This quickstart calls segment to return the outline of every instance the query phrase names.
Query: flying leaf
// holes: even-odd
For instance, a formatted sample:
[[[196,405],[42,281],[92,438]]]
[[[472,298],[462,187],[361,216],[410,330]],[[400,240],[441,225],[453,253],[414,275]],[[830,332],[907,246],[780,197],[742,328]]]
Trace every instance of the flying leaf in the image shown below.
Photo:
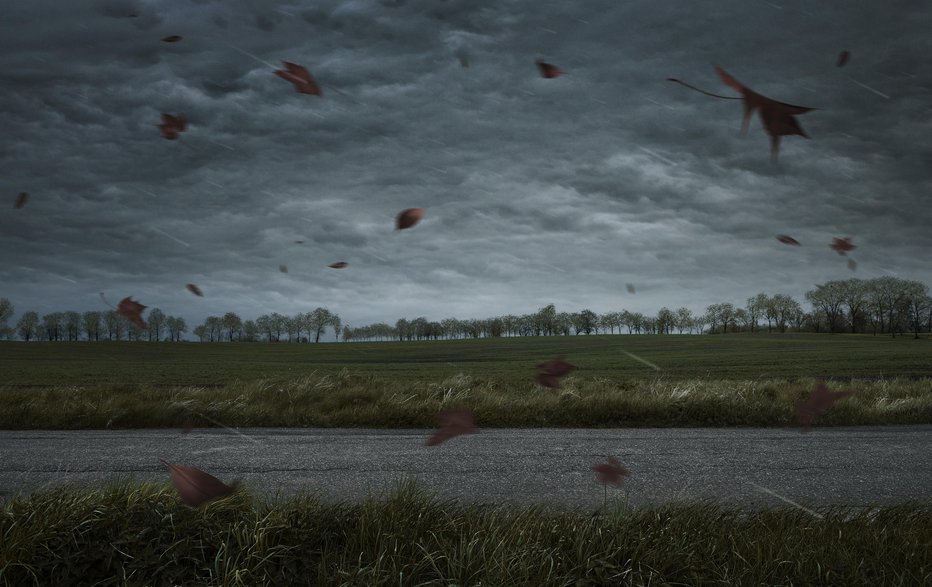
[[[409,208],[411,209],[406,209],[399,213],[396,219],[396,230],[403,230],[412,227],[420,221],[424,214],[425,208]]]
[[[442,443],[452,438],[460,435],[476,433],[477,431],[471,411],[465,408],[454,408],[437,414],[438,429],[431,438],[427,441],[426,446],[434,446]]]
[[[202,291],[197,285],[188,283],[190,284],[186,284],[186,286],[187,290],[196,295],[196,296],[203,297],[203,293]]]
[[[274,73],[279,77],[294,84],[297,92],[311,95],[322,96],[322,91],[308,70],[303,66],[284,61],[285,70],[275,70]]]
[[[837,401],[849,396],[853,395],[854,391],[848,390],[837,392],[830,392],[825,383],[819,383],[814,390],[806,400],[799,400],[795,402],[796,415],[799,422],[803,427],[802,433],[809,432],[814,421]]]
[[[853,250],[858,247],[850,243],[851,237],[847,237],[843,238],[833,237],[833,243],[829,246],[834,250],[840,255],[846,255],[847,252]]]
[[[187,434],[191,432],[194,428],[194,423],[193,419],[189,418],[185,418],[182,423],[182,433]]]
[[[741,93],[741,98],[729,97],[710,93],[674,78],[667,79],[709,96],[724,99],[742,99],[744,109],[742,127],[742,134],[747,132],[749,120],[755,110],[760,110],[759,114],[765,129],[771,140],[771,160],[776,161],[778,155],[781,136],[792,135],[799,135],[809,139],[794,117],[816,109],[814,108],[798,106],[776,101],[755,92],[735,79],[721,68],[716,65],[716,70],[721,79],[728,85]]]
[[[173,140],[177,138],[180,133],[186,130],[187,126],[186,120],[184,116],[175,116],[164,113],[162,115],[162,124],[158,126],[163,137],[169,140]]]
[[[591,469],[598,473],[599,481],[604,484],[612,484],[620,486],[624,477],[630,476],[630,471],[623,467],[617,459],[613,457],[608,457],[607,462],[594,465]]]
[[[15,200],[14,207],[17,209],[24,207],[27,202],[28,198],[28,192],[20,192],[17,197],[16,202]]]
[[[850,58],[850,51],[844,50],[839,54],[836,65],[838,68],[845,66],[848,62]]]
[[[306,242],[303,240],[295,240],[297,241],[293,241],[297,244],[303,244]]]
[[[174,43],[178,42],[182,40],[182,37],[178,35],[173,35],[162,38],[162,41],[168,43]]]
[[[215,477],[198,469],[170,463],[162,459],[159,459],[169,470],[173,484],[183,502],[191,507],[196,507],[210,500],[226,496],[234,492],[236,488],[235,486],[228,486]]]
[[[634,294],[636,293],[635,287],[634,285],[629,283],[630,284],[626,284],[626,288],[629,294]]]
[[[458,56],[461,67],[465,68],[469,68],[470,62],[468,56],[464,54],[461,54]]]
[[[348,263],[343,261],[339,261],[341,262],[335,262],[329,265],[330,268],[339,269],[341,269],[347,267]]]
[[[559,388],[559,380],[567,375],[577,368],[561,359],[563,358],[556,358],[536,366],[541,371],[536,377],[537,384],[553,389]]]
[[[554,65],[549,63],[543,62],[542,60],[538,60],[535,62],[538,67],[542,76],[543,77],[549,79],[555,78],[563,74],[563,71],[562,71]]]
[[[798,246],[801,244],[797,240],[787,235],[781,235],[776,236],[777,240],[785,244],[790,245],[794,245]]]
[[[280,265],[279,268],[280,272],[284,273],[288,273],[288,270],[287,265]]]
[[[141,329],[146,328],[146,325],[141,316],[142,311],[147,307],[131,299],[131,297],[126,297],[118,303],[117,312]]]
[[[850,270],[855,271],[857,267],[857,263],[852,259],[847,260],[847,265]]]

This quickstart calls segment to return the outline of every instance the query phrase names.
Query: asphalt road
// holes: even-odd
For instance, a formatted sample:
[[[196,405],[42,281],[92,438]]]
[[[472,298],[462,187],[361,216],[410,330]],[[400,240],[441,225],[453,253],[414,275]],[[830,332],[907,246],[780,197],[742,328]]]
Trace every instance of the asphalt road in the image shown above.
[[[389,491],[401,476],[413,476],[443,499],[454,498],[462,501],[524,505],[537,502],[560,508],[594,509],[602,503],[603,487],[590,467],[612,455],[631,471],[622,490],[609,486],[609,495],[627,496],[632,505],[691,499],[710,499],[744,508],[777,507],[793,502],[807,508],[832,504],[858,506],[895,504],[912,499],[932,504],[932,426],[884,426],[872,427],[818,428],[805,435],[793,429],[480,429],[478,433],[456,437],[439,446],[425,447],[430,430],[310,429],[208,429],[184,434],[179,430],[54,431],[0,431],[0,492],[22,492],[63,483],[91,484],[126,478],[169,482],[167,471],[158,458],[204,470],[229,483],[237,479],[261,495],[285,495],[300,491],[317,492],[327,502],[354,502]]]

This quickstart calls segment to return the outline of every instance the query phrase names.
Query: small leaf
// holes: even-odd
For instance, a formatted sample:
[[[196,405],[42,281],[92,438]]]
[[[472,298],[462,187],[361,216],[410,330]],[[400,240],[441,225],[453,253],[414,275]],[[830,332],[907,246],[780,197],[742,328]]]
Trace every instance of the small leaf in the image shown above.
[[[473,416],[470,410],[463,408],[455,408],[437,414],[438,425],[438,429],[432,437],[426,443],[427,446],[434,446],[442,443],[452,438],[460,435],[476,433],[477,429],[475,426]]]
[[[196,507],[211,500],[228,495],[235,491],[235,486],[228,486],[215,477],[198,469],[170,463],[160,458],[160,461],[168,467],[173,484],[183,502],[191,507]]]
[[[801,244],[795,239],[787,235],[777,235],[776,237],[778,241],[785,244],[798,246]]]
[[[549,79],[555,78],[565,73],[552,64],[541,61],[543,60],[538,60],[535,62],[538,67],[542,76],[543,77]]]
[[[163,38],[162,41],[168,43],[176,43],[182,40],[182,37],[178,35],[172,35]]]
[[[186,286],[187,290],[196,295],[200,297],[203,297],[203,293],[202,291],[197,285],[189,283],[190,284],[186,284]]]
[[[424,214],[425,208],[408,208],[399,213],[396,219],[396,230],[403,230],[411,227],[415,225],[420,221]]]
[[[630,471],[623,467],[617,459],[613,457],[608,457],[607,462],[594,465],[591,469],[598,473],[600,482],[604,484],[612,484],[620,486],[624,477],[630,476]]]
[[[19,209],[25,206],[27,202],[28,198],[28,192],[20,192],[18,195],[16,200],[14,204],[14,208]]]
[[[163,137],[169,140],[173,140],[177,138],[181,132],[185,131],[187,127],[185,116],[175,116],[164,113],[162,115],[163,122],[158,126]]]
[[[340,269],[344,268],[348,266],[348,263],[343,261],[338,261],[340,262],[335,262],[328,265],[328,267],[336,269]]]
[[[848,62],[850,58],[850,52],[844,49],[839,55],[836,64],[838,68],[845,66]]]
[[[123,316],[138,327],[142,329],[146,328],[146,325],[141,316],[142,311],[147,307],[137,302],[132,300],[130,295],[119,302],[117,309],[118,313]]]
[[[281,78],[294,84],[296,91],[300,93],[313,95],[322,96],[322,91],[308,70],[304,66],[284,61],[285,70],[275,70],[274,74]]]
[[[833,237],[833,241],[830,247],[834,250],[840,255],[846,255],[847,252],[853,250],[858,247],[850,243],[852,237],[847,237],[843,238]]]

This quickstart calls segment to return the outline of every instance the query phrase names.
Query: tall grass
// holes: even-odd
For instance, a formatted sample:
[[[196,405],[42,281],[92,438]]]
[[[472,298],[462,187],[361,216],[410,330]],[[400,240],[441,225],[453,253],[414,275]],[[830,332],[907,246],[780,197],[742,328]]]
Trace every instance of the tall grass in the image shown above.
[[[641,509],[609,508],[601,515],[551,511],[539,505],[524,509],[439,501],[409,481],[388,496],[353,505],[325,505],[313,495],[300,495],[285,501],[260,501],[244,490],[195,510],[180,504],[173,491],[163,486],[122,484],[91,491],[66,487],[14,498],[0,509],[0,585],[168,585],[252,586],[261,585],[523,585],[546,586],[607,585],[928,585],[932,579],[932,507],[917,504],[862,510],[821,508],[822,520],[795,508],[744,512],[706,503],[676,504]]]
[[[191,387],[161,388],[142,386],[57,387],[36,390],[0,389],[0,429],[56,429],[177,427],[190,417],[196,426],[213,426],[216,421],[228,426],[337,427],[401,428],[434,426],[437,411],[453,405],[471,408],[480,427],[610,427],[791,426],[795,424],[794,401],[808,397],[817,380],[670,380],[665,378],[618,380],[569,376],[559,390],[544,389],[529,381],[520,384],[459,374],[439,380],[406,382],[369,375],[351,374],[345,369],[336,373],[235,382],[218,388]],[[819,419],[818,425],[932,424],[932,379],[828,381],[830,389],[851,388],[854,395],[837,403]]]

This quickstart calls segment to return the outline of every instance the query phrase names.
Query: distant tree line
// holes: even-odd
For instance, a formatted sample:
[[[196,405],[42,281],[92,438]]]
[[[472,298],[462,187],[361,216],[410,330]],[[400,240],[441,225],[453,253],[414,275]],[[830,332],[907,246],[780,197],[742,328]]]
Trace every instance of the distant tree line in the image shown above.
[[[394,325],[379,323],[356,327],[342,324],[341,318],[324,307],[292,316],[275,313],[261,315],[254,320],[243,320],[233,312],[209,317],[192,332],[202,342],[236,341],[249,342],[318,342],[328,328],[345,341],[431,340],[494,337],[608,334],[694,334],[762,331],[766,322],[767,332],[803,332],[896,334],[932,332],[932,303],[927,286],[919,282],[890,277],[865,280],[853,279],[827,282],[804,294],[812,309],[807,312],[789,295],[760,293],[747,299],[743,308],[730,303],[711,304],[700,315],[685,307],[674,310],[664,307],[654,316],[625,310],[598,314],[588,309],[573,313],[557,312],[555,305],[550,304],[531,314],[502,316],[480,319],[445,318],[439,321],[431,321],[424,317],[398,319]],[[188,329],[184,319],[166,315],[155,307],[145,316],[147,328],[140,329],[115,312],[56,312],[39,317],[36,312],[25,312],[13,328],[7,325],[13,315],[13,304],[0,297],[0,337],[29,340],[115,340],[180,341]]]

